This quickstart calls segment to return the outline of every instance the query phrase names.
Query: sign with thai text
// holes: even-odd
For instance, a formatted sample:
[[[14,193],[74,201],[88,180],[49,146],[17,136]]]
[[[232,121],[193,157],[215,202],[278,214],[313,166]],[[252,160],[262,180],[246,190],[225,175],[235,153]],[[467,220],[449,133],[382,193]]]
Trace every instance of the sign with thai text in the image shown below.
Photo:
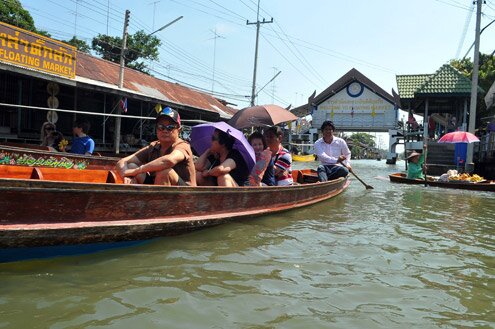
[[[76,48],[62,42],[1,22],[0,23],[0,61],[9,63],[32,69],[57,75],[72,79],[75,78],[76,70]]]
[[[354,81],[337,93],[318,105],[312,114],[312,126],[319,129],[325,120],[333,121],[338,131],[386,131],[395,127],[398,117],[398,110],[391,102],[370,90],[360,82]]]

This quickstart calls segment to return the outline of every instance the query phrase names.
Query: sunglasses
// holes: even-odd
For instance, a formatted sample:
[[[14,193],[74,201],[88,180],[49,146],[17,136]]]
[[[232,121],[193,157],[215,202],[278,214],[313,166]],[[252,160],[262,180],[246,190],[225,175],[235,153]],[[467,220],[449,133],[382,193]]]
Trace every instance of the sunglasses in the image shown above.
[[[50,131],[54,131],[55,130],[54,127],[45,127],[45,130]]]
[[[165,130],[170,132],[177,128],[178,126],[174,124],[166,125],[161,124],[157,124],[156,126],[157,130],[161,131],[165,131]]]

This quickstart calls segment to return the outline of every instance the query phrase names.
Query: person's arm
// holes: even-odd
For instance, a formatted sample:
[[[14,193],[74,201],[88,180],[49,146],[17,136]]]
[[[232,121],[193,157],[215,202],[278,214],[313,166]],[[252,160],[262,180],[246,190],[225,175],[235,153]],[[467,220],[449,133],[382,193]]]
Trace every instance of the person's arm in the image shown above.
[[[315,153],[318,157],[319,161],[325,164],[336,164],[338,161],[339,157],[334,157],[326,153],[324,149],[324,142],[319,142],[321,143],[316,142],[314,146],[315,152]]]
[[[208,171],[208,175],[216,177],[230,173],[230,172],[236,168],[236,162],[231,158],[227,158],[226,160],[217,166],[214,167],[209,170]]]
[[[154,172],[161,171],[167,169],[172,168],[178,163],[185,159],[184,153],[180,150],[175,149],[169,154],[160,157],[156,159],[145,164],[140,165],[138,168],[128,169],[124,172],[125,176],[132,177],[142,173],[150,172]]]
[[[138,166],[140,166],[142,163],[137,156],[136,157],[137,152],[133,154],[123,158],[118,161],[116,165],[116,169],[118,173],[122,178],[126,177],[126,172],[129,168],[128,165],[132,163]]]
[[[208,158],[210,155],[212,150],[208,149],[196,160],[195,165],[196,172],[197,171],[202,172],[207,169],[209,169],[207,167],[209,164]]]
[[[339,157],[340,163],[349,169],[351,168],[351,162],[350,164],[351,156],[351,152],[348,147],[347,143],[344,141],[342,141],[341,149],[341,153],[342,153]]]
[[[93,139],[91,138],[89,138],[86,149],[85,155],[92,155],[94,153],[95,143]]]

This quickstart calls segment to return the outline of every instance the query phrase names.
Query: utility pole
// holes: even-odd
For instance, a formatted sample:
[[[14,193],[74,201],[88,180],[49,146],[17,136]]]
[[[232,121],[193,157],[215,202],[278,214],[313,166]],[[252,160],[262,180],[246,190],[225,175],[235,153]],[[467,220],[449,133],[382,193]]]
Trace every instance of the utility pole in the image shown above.
[[[124,26],[123,33],[120,60],[119,83],[118,85],[119,89],[123,89],[124,78],[125,58],[128,29],[130,11],[126,9],[125,16]],[[114,150],[117,155],[120,151],[120,139],[121,121],[121,117],[116,117],[115,123],[114,136]],[[121,115],[121,110],[120,105],[117,105],[117,114]]]
[[[149,4],[153,4],[153,12],[152,29],[154,32],[155,28],[155,18],[156,8],[156,4],[160,2],[160,0],[156,0],[158,1],[155,1]]]
[[[216,27],[214,31],[212,31],[214,34],[213,40],[214,38],[214,46],[213,59],[213,63],[212,82],[212,95],[214,91],[215,75],[215,71],[216,53],[216,39],[219,38],[224,38],[224,39],[226,38],[222,36],[218,34],[217,35]]]
[[[251,22],[251,24],[248,20],[245,24],[250,25],[256,24],[256,35],[255,56],[254,61],[253,80],[252,85],[251,102],[251,106],[255,106],[256,86],[256,82],[257,64],[258,52],[259,36],[260,24],[271,23],[273,23],[273,19],[272,17],[270,21],[266,21],[263,17],[263,21],[259,22],[259,10],[260,0],[258,0],[257,9],[257,18],[256,22]]]
[[[272,104],[274,104],[275,93],[276,87],[274,82],[272,85]],[[276,67],[272,67],[274,71],[274,74],[277,70],[278,72],[278,68]]]
[[[475,33],[475,43],[473,69],[471,91],[470,105],[469,116],[469,126],[468,130],[471,134],[475,132],[476,115],[477,97],[478,86],[479,64],[480,33],[480,27],[482,4],[482,0],[477,0],[476,24]],[[473,144],[468,143],[467,152],[467,156],[465,165],[465,169],[467,172],[471,172],[473,168]]]
[[[110,0],[108,0],[107,3],[107,12],[106,29],[106,35],[109,35],[109,16],[110,4]]]

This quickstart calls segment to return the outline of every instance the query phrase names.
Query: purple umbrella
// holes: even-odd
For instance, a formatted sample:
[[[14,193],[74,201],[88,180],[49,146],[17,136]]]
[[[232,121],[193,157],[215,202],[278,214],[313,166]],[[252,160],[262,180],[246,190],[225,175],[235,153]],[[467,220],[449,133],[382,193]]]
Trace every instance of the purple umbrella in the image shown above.
[[[246,163],[249,170],[251,170],[255,163],[255,154],[253,149],[241,131],[236,129],[224,122],[215,122],[213,123],[207,123],[194,126],[191,133],[191,145],[199,155],[203,154],[211,145],[211,138],[215,129],[218,129],[230,135],[236,140],[232,148],[239,151]]]

